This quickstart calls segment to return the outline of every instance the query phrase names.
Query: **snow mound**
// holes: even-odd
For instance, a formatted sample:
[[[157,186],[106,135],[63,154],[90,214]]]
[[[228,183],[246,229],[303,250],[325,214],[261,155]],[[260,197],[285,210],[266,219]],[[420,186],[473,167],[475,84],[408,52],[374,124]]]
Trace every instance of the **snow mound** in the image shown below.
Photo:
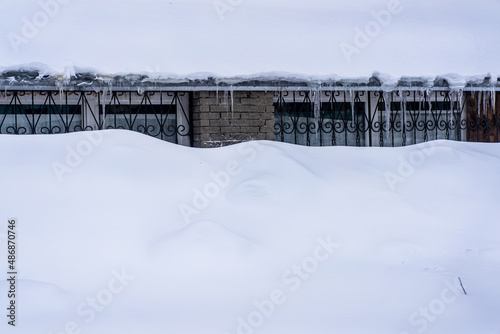
[[[245,143],[217,149],[186,148],[128,131],[111,130],[60,135],[0,136],[0,221],[17,218],[18,316],[15,329],[2,320],[1,333],[31,334],[58,333],[77,328],[86,333],[214,333],[396,333],[496,333],[500,327],[498,313],[500,289],[496,279],[500,274],[500,227],[495,209],[500,187],[500,145],[438,141],[403,148],[305,147],[266,141]],[[68,159],[68,149],[87,141],[93,143],[93,151],[76,162]],[[0,303],[9,305],[7,281],[0,283]],[[6,250],[7,239],[6,225],[0,232],[0,249]],[[71,171],[58,175],[58,163]],[[7,261],[1,261],[0,271],[7,273]]]

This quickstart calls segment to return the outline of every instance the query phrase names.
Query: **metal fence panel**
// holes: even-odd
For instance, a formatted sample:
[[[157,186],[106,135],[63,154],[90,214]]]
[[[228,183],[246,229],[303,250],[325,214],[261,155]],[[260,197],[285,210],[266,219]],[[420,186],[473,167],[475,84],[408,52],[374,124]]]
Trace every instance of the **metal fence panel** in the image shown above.
[[[125,129],[140,132],[163,140],[190,146],[192,129],[190,119],[189,94],[184,92],[104,92],[42,91],[5,91],[0,94],[0,134],[43,134],[66,133],[88,130],[111,129]]]
[[[498,142],[500,131],[499,115],[494,92],[464,93],[460,91],[412,90],[400,90],[388,92],[378,91],[347,90],[337,91],[321,91],[280,91],[275,94],[275,135],[277,141],[312,146],[368,146],[395,147],[416,144],[432,140],[442,139],[460,141]]]

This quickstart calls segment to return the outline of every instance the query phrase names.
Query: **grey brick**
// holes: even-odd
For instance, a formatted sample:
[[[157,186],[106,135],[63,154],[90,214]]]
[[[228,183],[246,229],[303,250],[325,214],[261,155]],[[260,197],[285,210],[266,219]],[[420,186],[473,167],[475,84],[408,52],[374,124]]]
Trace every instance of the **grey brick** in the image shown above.
[[[210,126],[229,126],[231,125],[229,120],[213,119],[214,120],[210,120]]]
[[[238,126],[228,126],[226,127],[222,126],[221,128],[221,132],[224,133],[237,133],[241,132],[242,128]]]
[[[226,112],[231,112],[231,105],[225,105],[221,104],[219,105],[211,104],[209,107],[210,111],[213,112],[217,112],[221,113]]]

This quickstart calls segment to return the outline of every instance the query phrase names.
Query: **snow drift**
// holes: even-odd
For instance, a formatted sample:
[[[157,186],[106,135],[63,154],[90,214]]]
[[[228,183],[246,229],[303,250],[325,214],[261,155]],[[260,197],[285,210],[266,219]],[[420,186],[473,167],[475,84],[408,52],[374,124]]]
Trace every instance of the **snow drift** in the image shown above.
[[[16,327],[8,326],[9,284],[4,278],[0,284],[0,301],[3,311],[0,332],[21,334],[76,333],[190,333],[216,334],[341,333],[500,333],[500,301],[500,228],[497,205],[500,187],[500,145],[439,141],[401,148],[310,148],[271,142],[252,142],[219,149],[194,149],[174,145],[132,132],[118,130],[57,135],[0,136],[0,247],[2,276],[7,274],[7,220],[16,218],[17,266]]]

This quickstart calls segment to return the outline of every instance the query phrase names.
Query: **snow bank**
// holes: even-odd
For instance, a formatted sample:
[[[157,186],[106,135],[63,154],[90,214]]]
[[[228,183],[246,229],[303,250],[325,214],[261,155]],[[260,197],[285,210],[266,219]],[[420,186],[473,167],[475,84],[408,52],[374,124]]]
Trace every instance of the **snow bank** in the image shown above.
[[[395,333],[499,333],[500,228],[496,203],[499,193],[500,145],[439,141],[402,148],[310,148],[271,142],[252,142],[224,148],[203,150],[181,147],[132,132],[116,130],[58,135],[0,136],[0,240],[2,276],[7,274],[7,219],[17,218],[17,271],[16,328],[6,324],[9,285],[5,279],[0,283],[0,302],[4,313],[0,328],[5,334],[88,333],[248,333]],[[467,296],[458,282],[460,276]]]
[[[5,69],[19,68],[34,62],[45,64],[52,73],[68,76],[75,74],[75,68],[105,75],[123,73],[147,74],[154,78],[198,78],[205,75],[228,78],[243,76],[261,77],[279,73],[289,77],[366,78],[376,72],[396,78],[404,76],[433,78],[451,73],[461,81],[471,76],[486,76],[491,73],[495,82],[499,72],[497,32],[500,27],[496,16],[500,9],[500,2],[492,0],[467,1],[463,0],[423,1],[400,0],[324,1],[320,0],[304,1],[263,0],[241,1],[217,0],[111,1],[26,0],[22,2],[9,1],[3,4],[2,11],[6,13],[0,23],[0,30],[3,36],[0,40],[0,65]]]

